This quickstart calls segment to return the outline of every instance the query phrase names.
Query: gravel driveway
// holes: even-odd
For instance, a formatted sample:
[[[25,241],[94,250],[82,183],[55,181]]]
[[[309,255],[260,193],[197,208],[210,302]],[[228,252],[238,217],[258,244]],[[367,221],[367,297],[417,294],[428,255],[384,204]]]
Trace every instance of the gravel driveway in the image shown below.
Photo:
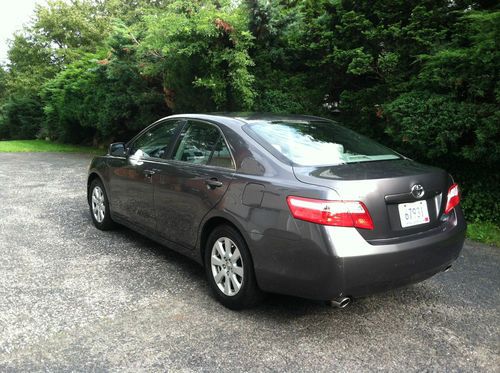
[[[392,371],[498,371],[500,364],[500,249],[468,242],[451,271],[439,274],[423,283],[358,300],[344,310],[333,309],[321,303],[271,294],[259,308],[235,313],[220,306],[211,296],[201,267],[176,253],[124,228],[111,232],[99,232],[92,225],[85,197],[86,170],[91,157],[77,154],[3,154],[0,158],[0,371],[16,370],[73,371],[91,370],[150,371],[178,370],[191,371],[268,371],[368,371],[380,369]]]

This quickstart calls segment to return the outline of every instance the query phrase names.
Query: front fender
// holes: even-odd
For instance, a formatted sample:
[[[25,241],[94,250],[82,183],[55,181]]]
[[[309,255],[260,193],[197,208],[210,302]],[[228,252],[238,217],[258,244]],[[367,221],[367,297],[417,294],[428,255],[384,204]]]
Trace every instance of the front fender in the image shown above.
[[[90,185],[93,180],[97,177],[101,180],[105,189],[106,194],[108,197],[108,201],[110,196],[108,187],[109,181],[109,175],[107,165],[106,156],[101,156],[93,158],[89,166],[87,180],[87,200],[90,204]]]

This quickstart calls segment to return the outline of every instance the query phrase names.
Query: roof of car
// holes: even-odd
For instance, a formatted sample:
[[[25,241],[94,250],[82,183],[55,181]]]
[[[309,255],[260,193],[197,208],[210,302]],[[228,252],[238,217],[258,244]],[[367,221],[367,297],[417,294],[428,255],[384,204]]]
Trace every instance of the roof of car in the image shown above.
[[[257,113],[259,112],[216,112],[218,113],[196,114],[187,113],[185,114],[178,114],[171,117],[180,117],[207,120],[213,120],[230,119],[238,121],[242,124],[258,120],[267,121],[290,120],[314,121],[325,120],[325,118],[314,116],[305,115],[287,114]]]

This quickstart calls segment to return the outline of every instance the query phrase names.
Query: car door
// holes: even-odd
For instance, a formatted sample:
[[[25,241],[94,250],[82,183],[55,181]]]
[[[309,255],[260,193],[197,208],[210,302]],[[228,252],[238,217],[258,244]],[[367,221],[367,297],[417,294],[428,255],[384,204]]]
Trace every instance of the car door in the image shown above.
[[[199,225],[206,213],[218,203],[226,191],[234,173],[234,162],[228,146],[222,132],[215,124],[199,121],[189,120],[182,130],[174,148],[171,160],[161,165],[156,165],[159,170],[154,176],[155,184],[154,202],[156,211],[158,234],[164,238],[190,248],[195,246]]]
[[[154,199],[153,176],[155,172],[155,164],[169,157],[176,133],[180,129],[181,121],[177,119],[163,121],[145,130],[129,143],[126,157],[111,157],[108,163],[110,167],[110,199],[113,212],[144,230],[156,231],[156,219],[154,205]]]

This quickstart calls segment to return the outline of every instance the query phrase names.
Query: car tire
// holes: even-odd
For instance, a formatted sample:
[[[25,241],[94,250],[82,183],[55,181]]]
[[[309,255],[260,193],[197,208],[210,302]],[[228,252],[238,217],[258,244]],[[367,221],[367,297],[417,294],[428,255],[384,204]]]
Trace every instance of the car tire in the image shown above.
[[[238,310],[252,307],[259,303],[262,299],[262,293],[258,287],[255,276],[252,258],[244,239],[238,231],[229,225],[219,225],[210,234],[207,240],[204,254],[204,261],[207,278],[211,288],[217,300],[229,309]]]
[[[94,179],[91,183],[89,190],[89,202],[90,212],[92,219],[93,223],[97,229],[105,231],[115,228],[115,224],[111,217],[109,204],[107,195],[103,184],[100,179]]]

